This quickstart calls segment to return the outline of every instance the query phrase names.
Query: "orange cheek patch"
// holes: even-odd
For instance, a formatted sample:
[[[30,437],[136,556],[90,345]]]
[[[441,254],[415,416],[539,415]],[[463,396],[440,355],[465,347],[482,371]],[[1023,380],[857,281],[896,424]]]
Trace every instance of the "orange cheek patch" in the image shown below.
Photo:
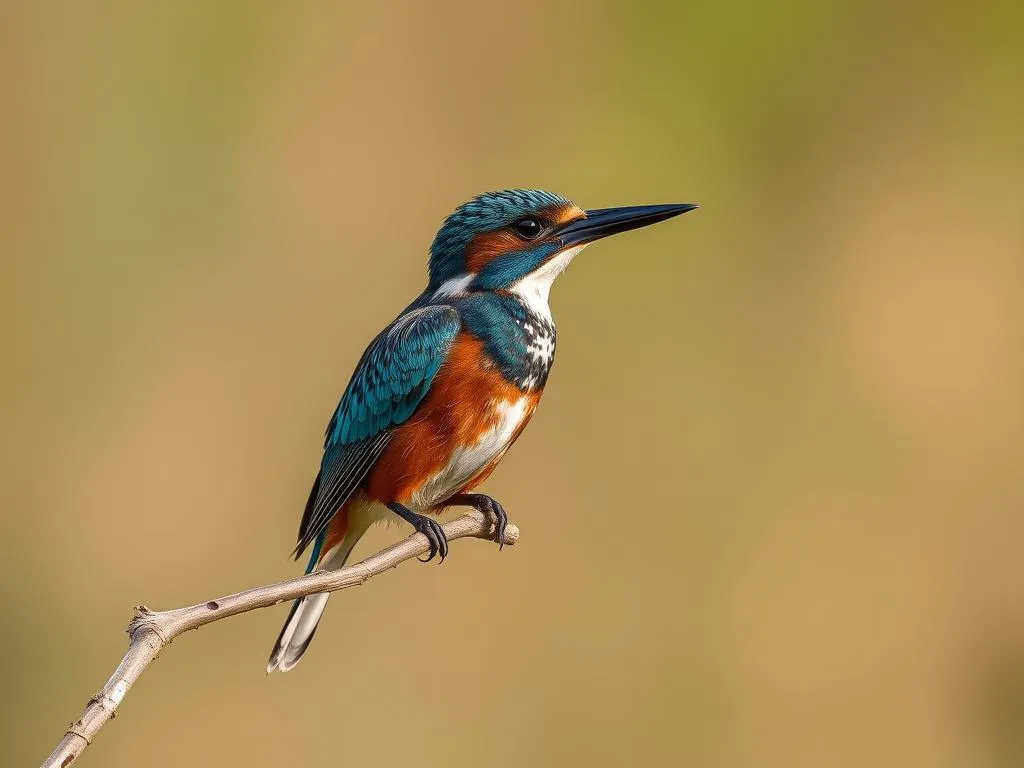
[[[507,253],[522,250],[528,246],[507,228],[498,231],[481,234],[474,237],[467,248],[466,267],[473,272],[479,272],[496,258]],[[585,217],[585,212],[571,203],[548,208],[539,212],[542,217],[556,225],[560,225]],[[533,244],[543,242],[539,240]]]
[[[524,245],[511,231],[501,230],[500,231],[481,234],[473,238],[468,247],[466,260],[467,268],[473,272],[479,272],[496,257],[514,250],[520,250]]]

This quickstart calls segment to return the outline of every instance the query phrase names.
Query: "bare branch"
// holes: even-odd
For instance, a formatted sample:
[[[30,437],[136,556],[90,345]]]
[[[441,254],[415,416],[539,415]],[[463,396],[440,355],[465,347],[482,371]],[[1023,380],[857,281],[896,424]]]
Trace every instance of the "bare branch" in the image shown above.
[[[338,571],[319,572],[278,583],[254,588],[196,605],[156,613],[143,606],[138,607],[128,629],[130,644],[118,667],[99,693],[91,698],[82,716],[70,725],[60,743],[43,764],[43,768],[65,768],[77,759],[104,725],[114,716],[121,701],[147,667],[166,645],[182,633],[228,617],[318,593],[335,591],[362,584],[370,578],[429,551],[429,543],[424,535],[417,533],[357,563]],[[495,539],[494,524],[480,512],[472,511],[443,525],[448,540],[466,537]],[[504,544],[514,545],[519,537],[518,527],[510,524],[505,531]]]

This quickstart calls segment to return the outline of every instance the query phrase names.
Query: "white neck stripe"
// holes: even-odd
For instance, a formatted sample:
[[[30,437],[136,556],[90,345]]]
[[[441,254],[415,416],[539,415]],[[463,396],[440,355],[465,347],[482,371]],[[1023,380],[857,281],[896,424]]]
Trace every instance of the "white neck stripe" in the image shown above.
[[[511,286],[510,291],[519,297],[522,302],[532,311],[549,322],[553,322],[548,302],[550,290],[554,281],[567,267],[572,260],[587,244],[581,244],[562,251],[550,259],[538,268],[521,279]]]

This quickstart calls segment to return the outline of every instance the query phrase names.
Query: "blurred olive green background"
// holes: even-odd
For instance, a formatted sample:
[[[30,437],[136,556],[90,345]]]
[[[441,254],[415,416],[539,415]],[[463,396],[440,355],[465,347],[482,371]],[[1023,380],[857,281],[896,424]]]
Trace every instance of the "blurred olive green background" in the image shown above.
[[[365,343],[424,286],[426,248],[443,216],[474,193],[509,186],[549,187],[589,207],[697,200],[700,212],[591,247],[559,282],[552,299],[560,330],[558,362],[537,418],[488,484],[523,530],[514,550],[460,541],[443,567],[410,564],[334,599],[310,653],[294,673],[266,678],[262,669],[286,608],[231,619],[182,638],[148,671],[81,765],[778,766],[1019,766],[1024,764],[1024,65],[1024,7],[1018,2],[542,3],[178,3],[4,3],[0,15],[3,397],[3,541],[0,765],[36,765],[116,665],[133,604],[170,608],[297,573],[287,557],[319,455],[322,429]],[[406,532],[376,530],[357,551],[367,553]]]

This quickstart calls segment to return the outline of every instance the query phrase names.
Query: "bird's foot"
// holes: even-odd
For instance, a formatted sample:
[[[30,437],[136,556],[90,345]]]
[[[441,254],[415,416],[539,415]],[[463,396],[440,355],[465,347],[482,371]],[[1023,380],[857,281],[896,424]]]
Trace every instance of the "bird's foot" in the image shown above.
[[[430,549],[426,558],[417,558],[422,562],[430,562],[435,556],[440,555],[439,563],[445,559],[448,553],[448,541],[441,524],[437,521],[421,514],[416,521],[412,523],[417,532],[422,533],[428,540],[430,544]]]
[[[432,518],[415,512],[397,502],[388,504],[388,508],[410,524],[419,533],[423,534],[431,546],[426,558],[417,558],[422,562],[430,562],[435,556],[440,555],[439,563],[443,561],[448,553],[448,540],[440,523]]]
[[[488,495],[477,493],[457,495],[449,500],[450,504],[469,506],[474,508],[491,518],[494,524],[495,539],[499,544],[499,549],[503,548],[504,540],[508,522],[508,516],[502,505],[496,500]]]

